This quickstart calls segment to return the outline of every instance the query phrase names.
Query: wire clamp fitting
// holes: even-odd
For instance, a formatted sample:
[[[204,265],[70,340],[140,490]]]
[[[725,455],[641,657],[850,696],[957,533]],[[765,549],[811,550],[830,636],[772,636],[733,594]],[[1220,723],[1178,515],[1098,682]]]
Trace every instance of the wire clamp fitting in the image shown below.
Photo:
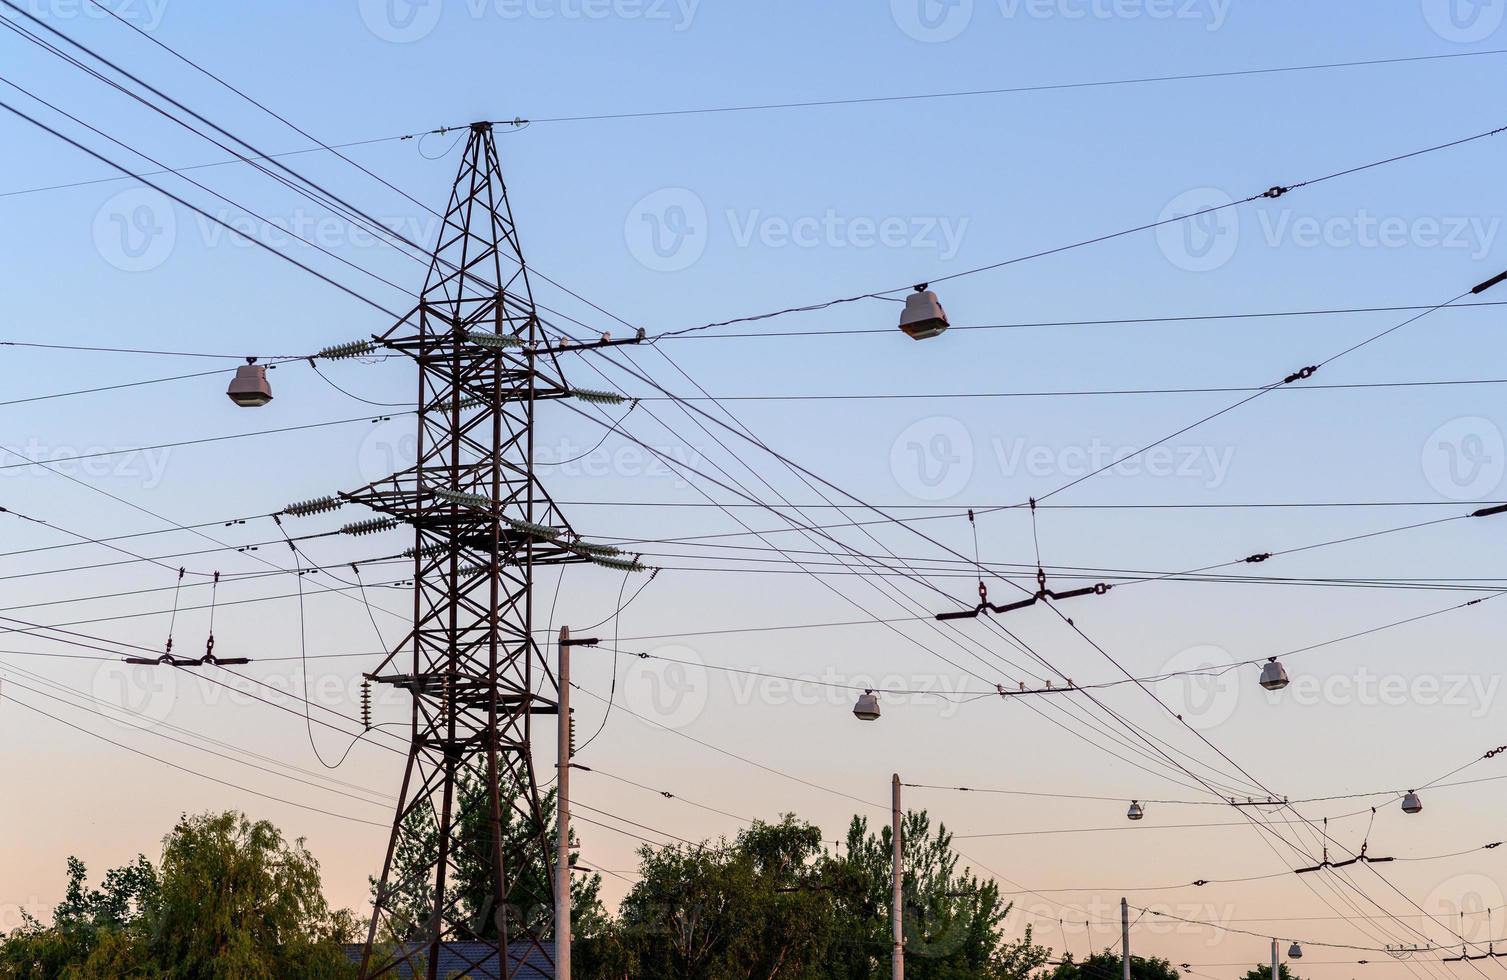
[[[1290,192],[1291,188],[1279,185],[1271,187],[1260,196],[1269,199],[1276,199],[1281,197]]]
[[[1317,365],[1305,367],[1302,369],[1289,375],[1283,380],[1283,384],[1291,384],[1301,380],[1306,380],[1312,377],[1320,367]]]

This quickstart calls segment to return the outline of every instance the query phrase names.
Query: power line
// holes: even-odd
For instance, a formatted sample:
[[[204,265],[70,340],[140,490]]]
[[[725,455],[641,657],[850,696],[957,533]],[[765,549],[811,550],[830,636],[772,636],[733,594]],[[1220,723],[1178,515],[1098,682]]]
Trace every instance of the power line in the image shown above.
[[[1246,312],[1203,314],[1182,314],[1094,319],[1012,322],[1008,323],[950,326],[948,332],[1008,330],[1064,327],[1117,326],[1296,317],[1316,317],[1387,312],[1416,312],[1429,309],[1427,305],[1401,305],[1287,310],[1268,312]],[[878,328],[795,330],[756,332],[685,334],[662,339],[733,340],[737,339],[866,336],[894,337],[896,330],[892,327]],[[1480,301],[1454,304],[1449,310],[1469,310],[1507,305],[1507,301]]]
[[[1440,144],[1396,155],[1287,185],[1279,185],[1225,204],[1211,206],[1189,214],[1170,217],[1071,243],[932,278],[930,284],[942,283],[1097,244],[1167,225],[1238,207],[1264,199],[1277,199],[1292,191],[1495,136],[1507,131],[1504,126]],[[653,342],[737,324],[771,319],[791,313],[816,311],[868,299],[886,299],[890,294],[907,291],[908,286],[900,286],[766,313],[749,315],[693,327],[663,332],[652,338]]]
[[[900,95],[845,98],[789,102],[698,107],[693,108],[570,115],[494,121],[506,125],[613,121],[733,113],[738,113],[956,99],[1195,80],[1204,80],[1399,64],[1507,54],[1507,49],[1489,50],[1325,63],[1111,79]]]

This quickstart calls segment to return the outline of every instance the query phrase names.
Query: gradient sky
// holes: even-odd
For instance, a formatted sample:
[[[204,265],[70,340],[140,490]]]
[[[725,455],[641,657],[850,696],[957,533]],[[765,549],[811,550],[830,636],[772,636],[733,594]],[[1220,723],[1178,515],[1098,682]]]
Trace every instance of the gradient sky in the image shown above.
[[[436,0],[238,5],[116,0],[122,15],[328,143],[383,140],[344,151],[423,206],[322,152],[284,160],[414,239],[429,242],[456,164],[455,134],[390,140],[480,118],[534,120],[497,137],[525,250],[536,268],[651,333],[900,287],[1152,222],[1502,126],[1502,56],[876,104],[574,122],[559,117],[1022,87],[1473,52],[1507,47],[1504,1],[1386,0],[1365,5],[1231,0],[959,0],[954,5]],[[40,623],[157,650],[170,630],[175,565],[187,566],[174,649],[197,653],[208,631],[206,572],[221,570],[216,652],[259,659],[243,672],[350,716],[369,656],[299,662],[300,609],[291,575],[230,579],[292,562],[269,519],[220,525],[376,479],[402,463],[411,428],[335,390],[298,361],[273,370],[276,401],[250,413],[223,398],[225,373],[40,402],[32,396],[229,368],[233,360],[5,348],[1,485],[6,618],[0,717],[9,789],[0,799],[0,927],[58,901],[70,853],[99,873],[159,844],[179,812],[236,806],[309,840],[334,902],[361,907],[380,858],[402,758],[363,744],[327,774],[295,700],[260,703],[191,678],[127,673],[92,649],[21,631]],[[1116,940],[1117,900],[1260,933],[1366,947],[1450,936],[1419,916],[1465,913],[1469,938],[1507,935],[1500,850],[1333,875],[1179,887],[1180,883],[1270,875],[1304,862],[1248,826],[1164,828],[1240,820],[1221,807],[1154,804],[1140,825],[1123,819],[1127,800],[1201,798],[1153,773],[1109,712],[1226,775],[1233,766],[1134,686],[1085,702],[887,696],[877,725],[853,720],[850,693],[627,657],[617,664],[620,705],[806,783],[786,779],[617,712],[583,763],[748,818],[795,812],[837,838],[862,799],[884,820],[891,772],[911,782],[1108,798],[1088,801],[910,790],[1020,902],[1010,929],[1078,953]],[[1101,654],[1044,607],[1002,621],[1058,670],[1010,668],[1025,659],[980,623],[715,632],[908,616],[946,601],[918,584],[805,575],[788,563],[693,573],[695,547],[642,546],[662,572],[614,623],[622,577],[587,567],[539,584],[550,622],[618,636],[621,649],[839,684],[950,691],[1122,678],[1106,654],[1137,676],[1271,656],[1462,603],[1486,592],[1156,581],[1061,605]],[[1503,269],[1507,193],[1500,136],[1326,182],[1220,214],[937,285],[955,327],[1442,304]],[[1409,501],[1374,509],[1043,509],[1036,529],[1047,566],[1176,571],[1467,513],[1502,496],[1505,412],[1496,385],[1278,391],[1169,441],[1169,450],[1054,495],[1052,505]],[[6,309],[0,341],[295,356],[385,329],[384,315],[6,113],[0,179]],[[892,330],[898,306],[873,299],[663,344],[630,357],[671,391],[692,392],[676,365],[713,395],[990,393],[1260,386],[1321,361],[1408,318],[1398,312],[956,331],[919,345]],[[1295,799],[1404,789],[1434,780],[1502,743],[1502,606],[1490,602],[1291,657],[1289,691],[1266,696],[1253,668],[1155,685],[1154,693],[1261,783]],[[1018,504],[1235,402],[1231,392],[1011,398],[726,402],[761,441],[865,501],[889,508],[946,547],[973,554],[965,508]],[[546,483],[589,538],[641,540],[742,530],[728,513],[687,504],[737,499],[612,437],[580,462],[544,468]],[[392,309],[402,293],[285,237],[293,226],[355,265],[413,290],[423,269],[245,167],[190,171],[236,207],[170,176],[163,186]],[[1495,576],[1506,524],[1463,520],[1273,559],[1235,572],[1299,578],[1472,579]],[[1345,846],[1402,859],[1465,852],[1501,838],[1498,782],[1430,791],[1417,818],[1384,796],[1303,805]],[[1496,310],[1436,312],[1320,370],[1313,384],[1496,380],[1506,348]],[[69,0],[17,3],[270,153],[312,144],[127,29]],[[171,167],[219,162],[226,154],[5,31],[0,75]],[[762,500],[821,501],[775,459],[711,427],[772,489],[670,403],[644,401],[625,429],[680,463],[729,472]],[[376,621],[310,576],[302,609],[310,654],[373,654],[402,635],[405,593],[373,588]],[[1266,956],[1267,939],[1143,918],[1138,948],[1223,980]],[[737,832],[735,820],[586,773],[575,784],[580,802],[691,840]],[[1310,947],[1305,976],[1444,976],[1470,967]],[[406,366],[339,363],[326,371],[344,389],[376,402],[406,402],[413,386]],[[1035,564],[1027,512],[979,516],[984,562]],[[541,462],[591,451],[603,430],[562,410],[541,415]],[[889,526],[836,532],[855,548],[925,560],[951,557],[915,533]],[[1,100],[136,170],[156,169],[5,86]],[[307,554],[329,566],[402,549],[394,536],[310,541]],[[632,838],[583,825],[585,860],[616,872],[635,868]],[[164,737],[217,739],[299,768],[296,783]],[[166,568],[87,543],[28,555],[13,552],[172,526],[210,525],[118,543]],[[78,461],[69,457],[342,420],[341,425]],[[575,675],[599,696],[612,686],[611,654],[580,652]],[[595,360],[569,365],[575,384],[645,392]],[[540,300],[601,330],[616,324],[544,283]],[[715,339],[720,332],[876,329],[875,335]],[[973,572],[956,563],[930,580],[969,601]],[[314,728],[323,762],[339,759],[349,740]],[[596,730],[604,706],[588,694],[577,703],[585,731]],[[338,528],[346,513],[290,524],[290,534]],[[785,526],[768,512],[737,511],[755,529]],[[378,717],[406,719],[402,700],[386,692]],[[129,708],[104,718],[81,695]],[[789,549],[816,546],[788,532],[769,539]],[[1500,776],[1485,760],[1455,779]],[[1311,831],[1283,831],[1316,857]]]

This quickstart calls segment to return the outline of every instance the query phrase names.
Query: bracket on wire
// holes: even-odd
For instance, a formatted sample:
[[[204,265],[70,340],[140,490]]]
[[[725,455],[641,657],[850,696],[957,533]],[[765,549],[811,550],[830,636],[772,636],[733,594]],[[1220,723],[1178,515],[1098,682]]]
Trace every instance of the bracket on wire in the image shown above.
[[[1002,614],[1026,608],[1046,599],[1060,600],[1107,593],[1111,587],[1108,583],[1098,583],[1092,586],[1060,592],[1046,588],[1046,576],[1044,570],[1038,568],[1037,574],[1038,590],[1025,599],[1002,605],[989,602],[986,584],[980,580],[978,588],[980,600],[975,609],[936,614],[935,618],[940,621],[971,619],[989,612]]]

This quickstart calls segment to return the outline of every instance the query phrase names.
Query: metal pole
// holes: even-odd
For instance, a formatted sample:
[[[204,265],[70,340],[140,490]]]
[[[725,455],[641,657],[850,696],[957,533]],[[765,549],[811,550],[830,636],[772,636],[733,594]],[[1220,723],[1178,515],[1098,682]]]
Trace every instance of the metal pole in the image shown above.
[[[1271,980],[1278,980],[1280,967],[1279,958],[1279,947],[1278,940],[1273,939],[1271,949]]]
[[[899,774],[893,774],[892,781],[892,930],[893,941],[892,964],[892,980],[904,980],[904,940],[903,917],[903,852],[901,784]]]
[[[1122,972],[1123,980],[1131,980],[1130,926],[1128,900],[1122,897],[1121,904],[1122,934]]]
[[[558,674],[557,761],[557,827],[555,949],[555,977],[559,980],[571,980],[571,922],[569,806],[569,782],[571,749],[570,680],[570,628],[562,626],[560,633]]]

